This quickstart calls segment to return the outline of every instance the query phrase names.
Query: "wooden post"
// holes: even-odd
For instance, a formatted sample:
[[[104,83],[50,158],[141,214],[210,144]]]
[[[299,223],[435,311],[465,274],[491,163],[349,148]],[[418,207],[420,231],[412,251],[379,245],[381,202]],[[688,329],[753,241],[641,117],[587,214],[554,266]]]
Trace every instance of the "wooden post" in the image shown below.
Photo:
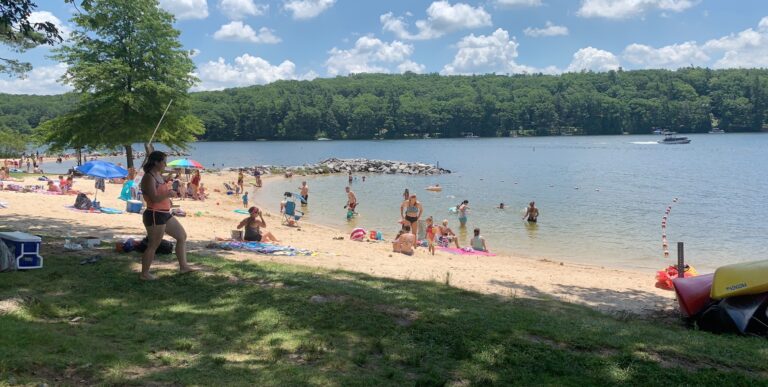
[[[684,243],[682,242],[677,242],[678,261],[677,265],[678,269],[678,278],[684,278],[685,267],[684,256]]]

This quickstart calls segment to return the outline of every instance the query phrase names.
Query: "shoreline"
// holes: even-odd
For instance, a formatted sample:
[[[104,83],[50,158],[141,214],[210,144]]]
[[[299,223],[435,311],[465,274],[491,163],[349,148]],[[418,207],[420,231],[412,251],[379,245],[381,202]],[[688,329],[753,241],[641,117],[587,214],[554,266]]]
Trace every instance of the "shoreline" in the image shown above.
[[[623,312],[646,315],[674,309],[674,292],[656,289],[653,274],[648,272],[553,260],[546,257],[525,257],[508,254],[487,257],[455,255],[440,251],[433,256],[424,248],[418,248],[415,255],[409,256],[391,252],[391,242],[351,242],[346,232],[329,226],[301,221],[301,229],[280,225],[280,214],[262,203],[248,203],[264,208],[267,227],[283,244],[314,251],[316,256],[284,256],[264,255],[243,251],[228,251],[216,250],[216,254],[232,259],[259,262],[276,262],[337,270],[348,270],[386,278],[448,282],[453,286],[473,291],[510,297],[554,298],[585,305],[610,313]],[[0,201],[8,203],[8,208],[0,209],[0,217],[10,220],[3,225],[15,230],[51,236],[65,237],[70,231],[74,237],[96,234],[105,240],[124,235],[144,236],[145,232],[139,215],[127,213],[116,215],[79,213],[65,207],[74,203],[75,195],[53,195],[0,191]],[[188,234],[189,251],[206,255],[205,246],[216,237],[229,238],[230,232],[244,216],[233,211],[243,208],[240,197],[228,196],[220,192],[224,182],[236,180],[236,172],[203,173],[203,183],[208,187],[209,199],[203,202],[186,200],[173,202],[181,205],[188,215],[180,220]],[[97,195],[103,206],[124,209],[125,203],[117,199],[121,185],[107,183],[106,192]],[[93,180],[77,178],[73,188],[85,191],[93,199]],[[271,175],[263,178],[264,186],[279,176]],[[33,177],[25,177],[25,184],[36,184]],[[246,187],[250,187],[252,176],[246,179]]]

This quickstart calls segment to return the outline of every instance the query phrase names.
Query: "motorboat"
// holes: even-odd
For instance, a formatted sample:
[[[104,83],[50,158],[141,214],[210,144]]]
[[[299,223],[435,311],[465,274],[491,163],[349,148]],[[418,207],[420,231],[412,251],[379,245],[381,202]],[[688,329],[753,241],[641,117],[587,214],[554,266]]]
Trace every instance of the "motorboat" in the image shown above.
[[[722,134],[726,133],[723,129],[717,128],[713,128],[713,129],[708,132],[708,133],[713,134]]]
[[[478,138],[480,137],[473,134],[475,133],[471,132],[469,132],[464,135],[464,138],[469,138],[473,139]]]
[[[658,128],[654,128],[653,132],[651,132],[655,135],[666,135],[675,134],[675,132],[672,132],[666,129]]]
[[[666,136],[663,140],[658,141],[659,144],[687,144],[691,142],[691,140],[687,138],[688,137],[673,135],[671,134]]]

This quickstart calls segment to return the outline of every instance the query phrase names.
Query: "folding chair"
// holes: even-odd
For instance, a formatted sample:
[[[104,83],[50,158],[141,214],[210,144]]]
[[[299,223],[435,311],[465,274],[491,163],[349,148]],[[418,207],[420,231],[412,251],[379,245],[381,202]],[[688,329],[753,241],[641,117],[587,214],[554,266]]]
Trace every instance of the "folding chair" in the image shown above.
[[[289,225],[292,223],[296,224],[304,214],[304,213],[296,209],[296,202],[292,193],[286,192],[284,195],[285,202],[283,208],[283,224]]]

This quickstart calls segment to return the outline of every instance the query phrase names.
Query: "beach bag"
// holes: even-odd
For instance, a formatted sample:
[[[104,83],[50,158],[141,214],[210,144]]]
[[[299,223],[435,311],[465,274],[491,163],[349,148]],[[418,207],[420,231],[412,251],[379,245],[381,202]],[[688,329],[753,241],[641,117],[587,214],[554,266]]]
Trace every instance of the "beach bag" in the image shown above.
[[[162,240],[160,244],[156,250],[156,254],[163,254],[165,255],[173,253],[174,246],[172,242],[166,240]],[[140,243],[135,246],[135,250],[143,253],[147,248],[147,238],[145,237]]]
[[[75,208],[78,209],[83,210],[87,210],[91,209],[93,205],[90,199],[83,193],[79,193],[76,198],[74,205]]]
[[[13,271],[17,270],[16,261],[7,246],[4,242],[0,240],[0,272],[6,272]]]

